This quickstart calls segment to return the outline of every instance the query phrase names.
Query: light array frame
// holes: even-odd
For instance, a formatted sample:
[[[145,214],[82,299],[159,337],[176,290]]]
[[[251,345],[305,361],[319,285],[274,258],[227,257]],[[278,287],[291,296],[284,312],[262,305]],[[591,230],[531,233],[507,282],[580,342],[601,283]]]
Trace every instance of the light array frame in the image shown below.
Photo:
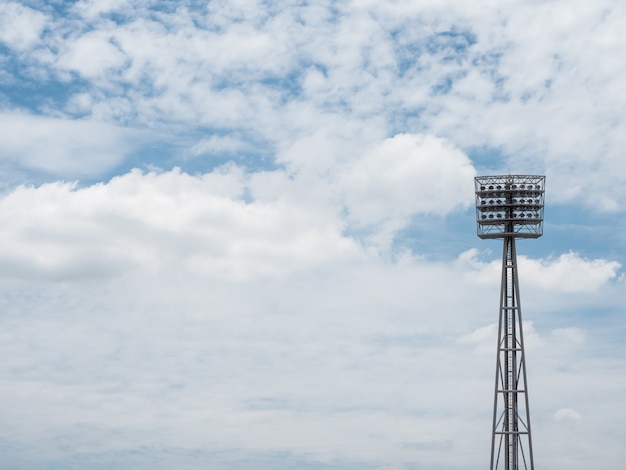
[[[529,175],[512,175],[508,175],[475,177],[476,213],[478,236],[483,239],[488,239],[509,237],[522,238],[539,238],[543,233],[544,204],[545,188],[545,176]]]

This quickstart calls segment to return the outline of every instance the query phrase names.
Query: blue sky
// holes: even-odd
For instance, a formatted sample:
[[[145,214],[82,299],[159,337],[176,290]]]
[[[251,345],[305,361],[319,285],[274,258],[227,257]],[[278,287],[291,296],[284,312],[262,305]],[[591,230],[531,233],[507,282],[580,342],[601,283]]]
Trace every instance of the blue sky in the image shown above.
[[[473,176],[510,173],[546,175],[545,236],[518,243],[536,466],[558,470],[623,468],[626,380],[625,305],[626,96],[624,92],[626,7],[618,1],[310,1],[23,1],[0,1],[0,382],[0,467],[15,469],[122,468],[474,470],[488,465],[501,245],[476,237]]]

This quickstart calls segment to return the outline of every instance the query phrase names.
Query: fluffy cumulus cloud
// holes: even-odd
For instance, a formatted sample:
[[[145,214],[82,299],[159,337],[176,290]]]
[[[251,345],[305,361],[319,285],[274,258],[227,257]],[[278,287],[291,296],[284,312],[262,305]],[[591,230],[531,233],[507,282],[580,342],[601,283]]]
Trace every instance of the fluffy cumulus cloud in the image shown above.
[[[620,262],[601,259],[583,259],[578,253],[570,252],[561,255],[557,258],[539,259],[533,259],[526,256],[518,256],[518,271],[526,284],[551,291],[570,292],[587,292],[596,290],[611,280],[618,278],[621,267]],[[501,261],[497,260],[486,262],[480,260],[478,250],[472,249],[459,255],[458,264],[469,269],[468,278],[474,282],[490,282],[499,278],[501,270]]]
[[[0,353],[4,365],[0,372],[0,467],[31,469],[42,468],[391,469],[478,469],[488,462],[501,260],[474,236],[473,177],[477,174],[545,174],[547,178],[545,237],[518,249],[536,463],[552,470],[623,467],[626,332],[623,325],[626,173],[621,152],[625,145],[624,5],[616,1],[511,1],[283,2],[279,5],[253,0],[195,2],[55,1],[0,2]]]
[[[125,62],[125,56],[115,44],[111,40],[111,35],[104,31],[97,31],[84,34],[71,43],[67,44],[66,48],[57,65],[68,70],[77,72],[82,76],[88,79],[92,79],[102,77],[104,73],[111,69],[116,70],[120,68]]]
[[[341,182],[345,186],[346,198],[350,217],[360,224],[379,224],[390,219],[404,219],[418,213],[432,213],[444,216],[456,208],[466,207],[472,200],[472,195],[465,183],[473,178],[475,171],[467,156],[447,142],[431,135],[418,135],[400,134],[386,140],[372,149],[354,164],[347,168]]]
[[[324,214],[302,213],[295,204],[286,200],[270,202],[257,201],[246,203],[243,199],[245,176],[237,167],[229,166],[196,178],[176,170],[160,174],[135,171],[115,178],[108,183],[76,190],[73,184],[50,183],[39,187],[20,187],[2,199],[0,217],[4,220],[2,264],[4,276],[32,278],[83,278],[123,272],[127,269],[150,267],[154,269],[177,268],[190,269],[220,278],[235,279],[254,277],[258,275],[284,275],[295,269],[304,269],[321,261],[359,256],[358,244],[342,235],[340,220],[324,218]]]
[[[46,22],[46,16],[40,12],[16,2],[3,2],[0,3],[4,12],[0,20],[0,42],[4,43],[5,45],[18,51],[28,50],[39,41],[42,32]]]
[[[560,255],[557,260],[535,260],[526,258],[520,264],[531,282],[550,290],[558,289],[567,292],[594,291],[611,279],[615,279],[621,267],[620,263],[603,259],[587,260],[582,258],[576,253],[572,252]]]

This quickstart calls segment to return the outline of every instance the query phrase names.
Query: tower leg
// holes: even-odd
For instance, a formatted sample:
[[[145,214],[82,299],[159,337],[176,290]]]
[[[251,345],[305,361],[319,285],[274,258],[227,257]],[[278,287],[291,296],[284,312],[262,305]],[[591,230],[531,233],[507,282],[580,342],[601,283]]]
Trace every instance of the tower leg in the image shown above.
[[[503,250],[501,288],[498,330],[497,356],[494,399],[490,470],[534,470],[525,358],[521,307],[520,302],[515,238],[507,235],[504,239]]]

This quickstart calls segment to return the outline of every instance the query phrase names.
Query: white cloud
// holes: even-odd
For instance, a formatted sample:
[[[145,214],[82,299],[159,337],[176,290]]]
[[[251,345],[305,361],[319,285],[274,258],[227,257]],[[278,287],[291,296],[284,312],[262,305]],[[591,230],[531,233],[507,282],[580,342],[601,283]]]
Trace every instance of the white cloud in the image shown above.
[[[0,159],[18,167],[38,170],[53,175],[60,175],[69,178],[97,175],[114,167],[146,138],[145,133],[100,122],[85,120],[75,120],[59,118],[50,118],[15,112],[0,112]]]
[[[525,284],[547,290],[565,292],[593,292],[610,281],[618,279],[618,273],[621,268],[620,262],[601,259],[586,259],[573,252],[560,255],[558,258],[534,259],[524,256],[518,256],[518,268],[519,274]],[[469,268],[468,277],[470,281],[481,283],[496,283],[500,281],[501,265],[501,259],[488,262],[478,260],[479,251],[475,249],[471,249],[459,256],[458,262],[460,266]]]
[[[103,75],[107,75],[111,72],[116,72],[127,62],[127,58],[123,52],[112,41],[113,38],[111,33],[106,31],[93,31],[85,34],[66,44],[66,49],[61,55],[57,63],[61,67],[65,69],[78,72],[84,77],[88,79],[97,79],[102,82]]]
[[[125,0],[80,0],[72,6],[72,9],[84,17],[92,20],[96,18],[97,16],[109,13],[127,9],[129,6]]]
[[[217,135],[212,135],[211,137],[201,140],[190,149],[191,155],[196,156],[206,154],[216,154],[227,153],[231,154],[245,150],[250,150],[249,144],[244,140],[228,135],[223,136]]]
[[[404,220],[414,214],[435,214],[444,216],[455,209],[466,207],[472,202],[472,191],[466,182],[471,181],[476,172],[467,156],[444,140],[431,135],[417,135],[401,134],[385,140],[346,169],[340,183],[343,187],[350,218],[360,225],[379,224],[389,219]]]
[[[135,172],[114,178],[111,182],[78,189],[69,184],[47,184],[37,188],[20,187],[4,197],[0,206],[0,219],[4,220],[2,257],[4,277],[83,278],[123,272],[133,267],[150,266],[154,269],[178,268],[226,279],[246,279],[266,275],[279,276],[331,259],[352,258],[359,255],[360,250],[354,241],[341,235],[342,225],[338,220],[325,218],[323,211],[318,212],[319,218],[312,212],[303,213],[298,206],[285,200],[271,202],[255,201],[247,204],[241,199],[246,182],[242,172],[235,167],[226,167],[200,177],[183,174],[176,170],[159,174]]]
[[[504,151],[508,161],[499,163],[495,171],[505,171],[518,167],[548,174],[550,185],[549,200],[554,201],[575,201],[589,207],[606,211],[623,210],[623,159],[619,157],[625,139],[620,131],[626,95],[615,88],[626,71],[619,59],[626,38],[618,32],[626,17],[623,5],[610,1],[598,3],[577,2],[574,9],[570,3],[558,2],[531,4],[513,3],[505,10],[486,10],[467,19],[484,26],[471,28],[477,35],[478,42],[471,48],[469,57],[475,57],[479,65],[475,68],[492,82],[493,93],[487,95],[467,94],[464,78],[453,84],[450,93],[440,97],[433,107],[430,121],[433,131],[444,136],[454,136],[458,145],[492,146]],[[462,77],[473,69],[463,63],[456,67]],[[579,192],[571,192],[574,187],[580,188]]]
[[[582,420],[582,416],[576,410],[569,408],[561,408],[555,412],[553,416],[556,421],[567,424],[578,424]]]
[[[4,42],[7,46],[20,51],[25,51],[34,46],[40,39],[41,34],[46,23],[46,16],[40,12],[18,3],[2,1],[0,5],[2,12],[0,16],[0,42]]]
[[[493,354],[495,357],[496,345],[495,347],[498,338],[497,325],[498,324],[494,323],[477,329],[468,334],[462,335],[459,341],[462,343],[473,345],[477,353],[484,354]]]
[[[448,378],[437,364],[455,364],[455,373],[463,376],[470,371],[426,331],[444,323],[457,329],[467,321],[457,318],[442,319],[435,308],[464,303],[461,298],[438,299],[433,290],[416,287],[437,276],[437,285],[448,275],[444,267],[433,266],[434,271],[409,261],[401,268],[375,260],[353,259],[347,263],[335,259],[285,278],[230,282],[191,273],[178,265],[158,273],[146,264],[141,271],[115,279],[103,279],[96,283],[71,281],[33,289],[30,304],[11,310],[13,329],[0,333],[0,350],[10,351],[11,366],[20,371],[3,390],[3,402],[11,404],[2,418],[12,426],[11,442],[35,442],[41,459],[57,452],[59,438],[73,450],[110,455],[117,449],[128,451],[148,443],[199,452],[232,448],[303,454],[319,460],[401,463],[406,458],[429,462],[450,458],[449,445],[405,446],[406,442],[454,443],[454,448],[472,447],[473,438],[463,437],[468,425],[441,416],[439,409],[464,409],[474,403],[476,386],[469,386],[463,403],[450,401],[456,392],[447,386]],[[21,314],[25,310],[38,318],[33,329],[29,326],[34,317]],[[207,443],[205,436],[217,432],[218,439]],[[343,446],[336,447],[337,434],[331,428],[342,436]],[[37,285],[31,279],[16,285]],[[390,407],[386,400],[390,395],[395,397]],[[421,373],[406,375],[407,368]]]
[[[588,292],[595,291],[611,280],[616,278],[621,266],[620,262],[601,259],[590,260],[581,257],[577,253],[571,252],[560,255],[557,259],[549,260],[535,260],[525,257],[520,259],[520,268],[528,282],[546,289],[556,289],[566,292]]]

